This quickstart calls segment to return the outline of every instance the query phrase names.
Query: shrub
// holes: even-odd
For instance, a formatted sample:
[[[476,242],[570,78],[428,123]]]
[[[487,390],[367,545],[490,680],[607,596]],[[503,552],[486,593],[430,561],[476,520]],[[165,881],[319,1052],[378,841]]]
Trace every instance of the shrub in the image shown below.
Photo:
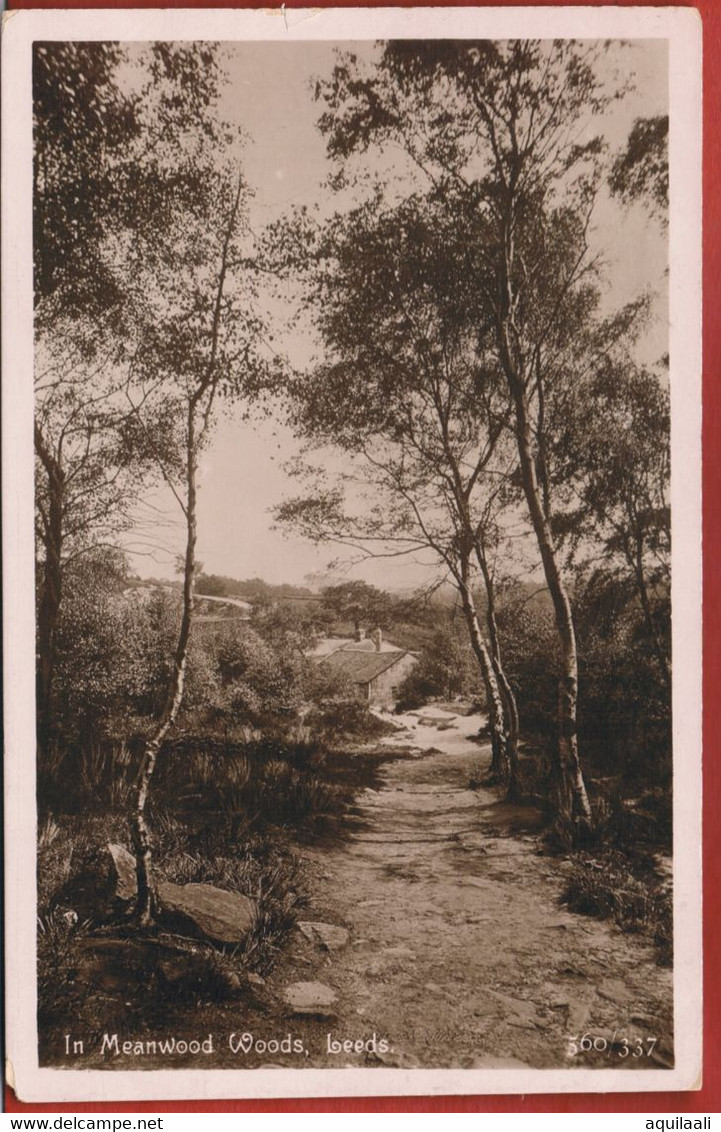
[[[315,733],[327,742],[357,739],[370,740],[380,738],[394,732],[395,727],[387,721],[379,718],[370,711],[365,703],[353,698],[324,702],[306,716],[305,723],[311,734]]]
[[[449,699],[462,694],[474,696],[481,695],[477,665],[473,658],[465,628],[452,623],[436,628],[420,655],[418,663],[400,685],[396,711],[413,710],[437,698]]]

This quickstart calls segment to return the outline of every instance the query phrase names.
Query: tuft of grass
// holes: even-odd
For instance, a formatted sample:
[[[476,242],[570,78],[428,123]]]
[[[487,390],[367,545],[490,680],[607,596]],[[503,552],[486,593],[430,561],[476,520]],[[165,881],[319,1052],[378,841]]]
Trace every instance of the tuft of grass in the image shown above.
[[[204,744],[194,740],[179,741],[163,753],[154,785],[157,806],[176,813],[232,816],[236,826],[235,837],[244,829],[262,830],[266,827],[291,827],[312,829],[317,820],[332,814],[340,817],[349,799],[349,792],[328,781],[330,766],[326,747],[316,740],[304,739],[289,741],[263,739],[239,749],[221,744]]]
[[[234,952],[242,966],[264,973],[272,968],[277,954],[307,901],[300,862],[296,855],[276,839],[258,833],[248,834],[245,839],[233,842],[228,839],[226,823],[222,819],[210,826],[199,824],[195,828],[166,814],[153,820],[156,832],[156,859],[159,871],[169,880],[179,884],[207,883],[251,897],[255,901],[258,911],[253,927],[244,941]]]
[[[41,853],[47,852],[55,841],[60,833],[60,827],[52,816],[48,815],[39,827],[38,832],[38,852]]]
[[[43,1021],[65,1014],[71,1009],[75,995],[75,980],[79,958],[79,950],[82,939],[86,936],[88,924],[79,921],[73,912],[55,909],[48,913],[38,916],[37,947],[38,973],[37,989],[38,993],[38,1018]]]
[[[624,932],[648,934],[659,947],[659,961],[664,964],[670,963],[672,952],[672,897],[667,885],[656,873],[652,862],[642,859],[634,860],[615,850],[608,850],[599,855],[576,854],[561,898],[571,911],[603,919],[612,919]]]

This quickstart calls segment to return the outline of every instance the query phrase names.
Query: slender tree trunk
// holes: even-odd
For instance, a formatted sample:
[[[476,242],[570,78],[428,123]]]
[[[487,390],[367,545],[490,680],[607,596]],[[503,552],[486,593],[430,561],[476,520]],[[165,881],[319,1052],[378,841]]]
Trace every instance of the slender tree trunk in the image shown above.
[[[155,728],[144,749],[135,789],[130,820],[130,830],[136,857],[137,897],[135,916],[139,925],[146,926],[152,922],[156,914],[157,904],[152,868],[152,856],[150,838],[145,816],[149,789],[161,747],[176,718],[182,703],[194,601],[195,567],[195,555],[197,536],[197,489],[196,400],[191,398],[187,421],[187,457],[186,542],[181,623],[174,658],[172,674],[164,707]]]
[[[562,671],[559,683],[558,709],[559,731],[557,773],[561,808],[581,827],[588,829],[592,824],[592,814],[579,760],[577,730],[578,666],[575,631],[569,599],[558,563],[555,545],[542,499],[537,473],[525,384],[513,363],[508,328],[504,325],[501,347],[501,357],[515,405],[517,443],[524,491],[541,557],[546,581],[553,604],[561,651]]]
[[[671,670],[668,657],[663,647],[655,625],[646,583],[643,561],[643,547],[640,537],[636,542],[636,553],[631,563],[634,573],[637,588],[648,632],[651,639],[656,657],[658,661],[663,680],[669,689],[671,685]]]
[[[569,599],[558,565],[553,537],[542,505],[536,473],[524,393],[517,398],[518,420],[518,444],[524,488],[541,555],[546,580],[553,604],[561,649],[562,672],[559,684],[558,717],[559,721],[559,785],[562,805],[579,824],[588,827],[592,824],[592,814],[579,760],[577,729],[578,666],[575,631]]]
[[[492,655],[493,664],[500,690],[507,724],[508,782],[506,796],[509,801],[516,801],[520,799],[522,794],[518,756],[519,729],[519,718],[516,698],[502,666]]]
[[[239,176],[237,189],[225,231],[210,331],[210,353],[203,375],[188,402],[186,452],[187,456],[185,516],[186,520],[186,543],[181,624],[174,657],[173,670],[164,707],[153,733],[146,744],[140,766],[130,820],[131,835],[136,855],[137,897],[135,916],[141,926],[151,923],[155,915],[157,902],[153,879],[150,838],[145,813],[149,789],[161,747],[177,716],[183,697],[188,648],[193,617],[197,531],[197,466],[199,450],[208,428],[216,387],[216,364],[222,316],[223,299],[232,235],[234,231],[242,194],[242,181]],[[201,408],[206,397],[205,408]]]
[[[491,771],[506,781],[509,773],[506,729],[503,702],[491,656],[481,629],[465,570],[462,577],[458,579],[459,590],[469,632],[472,648],[478,662],[487,696],[493,756]]]
[[[41,459],[47,478],[47,509],[43,521],[43,540],[44,557],[41,592],[38,614],[37,722],[37,735],[42,748],[48,742],[52,724],[52,697],[57,644],[57,631],[62,595],[62,580],[63,517],[65,497],[65,476],[59,460],[52,455],[43,440],[40,430],[35,426],[35,447]]]
[[[491,658],[502,698],[507,728],[508,778],[507,796],[509,800],[517,800],[521,795],[518,759],[518,748],[520,725],[516,698],[503,666],[499,634],[496,616],[495,589],[483,548],[475,539],[476,555],[485,585],[487,601],[487,618],[489,642],[491,647]]]

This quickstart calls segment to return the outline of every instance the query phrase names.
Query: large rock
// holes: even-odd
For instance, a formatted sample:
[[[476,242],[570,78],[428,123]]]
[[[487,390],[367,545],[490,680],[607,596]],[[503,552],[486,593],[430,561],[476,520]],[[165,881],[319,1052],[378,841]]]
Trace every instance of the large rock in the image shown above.
[[[158,887],[158,897],[161,911],[165,917],[192,934],[219,943],[237,944],[244,940],[253,926],[258,911],[255,902],[246,896],[205,884],[178,885],[168,882],[159,882]]]
[[[73,909],[80,919],[102,920],[122,910],[135,899],[137,889],[136,885],[135,858],[121,844],[109,843],[86,856],[78,865],[71,861],[71,875],[58,894],[59,903]]]
[[[347,929],[336,925],[320,922],[299,921],[296,926],[309,941],[318,945],[323,949],[329,951],[338,951],[345,947],[349,940],[349,933]]]
[[[114,892],[114,896],[117,900],[128,903],[136,899],[137,891],[136,861],[133,855],[121,845],[114,843],[108,843],[107,850],[112,863]]]
[[[285,1001],[295,1015],[329,1018],[334,1016],[333,1006],[337,999],[337,995],[333,988],[319,982],[296,982],[286,988],[283,995]]]

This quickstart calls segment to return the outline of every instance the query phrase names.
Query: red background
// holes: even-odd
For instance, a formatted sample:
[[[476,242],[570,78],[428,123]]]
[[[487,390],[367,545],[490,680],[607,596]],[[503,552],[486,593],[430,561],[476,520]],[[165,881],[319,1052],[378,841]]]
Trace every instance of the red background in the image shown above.
[[[23,1113],[50,1111],[85,1112],[385,1112],[615,1112],[712,1113],[721,1110],[721,915],[716,920],[716,910],[721,904],[721,827],[716,810],[721,801],[721,767],[719,763],[721,718],[721,576],[716,564],[721,561],[721,525],[718,506],[721,492],[721,461],[714,460],[716,444],[721,433],[721,388],[715,377],[720,362],[719,275],[721,268],[721,185],[714,182],[714,171],[721,179],[721,139],[715,127],[721,107],[721,7],[712,0],[699,0],[695,6],[703,19],[704,78],[703,241],[704,329],[703,424],[704,556],[704,1005],[704,1087],[693,1092],[614,1094],[552,1094],[530,1096],[386,1097],[202,1101],[59,1104],[22,1104],[10,1089],[5,1090],[5,1111]],[[160,8],[157,0],[110,3],[105,0],[63,0],[62,8]],[[41,0],[12,0],[8,9],[51,9],[60,6]],[[360,5],[344,0],[313,0],[314,7],[392,6],[371,4]],[[260,5],[212,0],[192,7],[227,8],[256,7]],[[561,0],[536,0],[536,6],[568,6]],[[514,6],[498,0],[493,5],[476,0],[474,6]],[[166,2],[163,8],[189,8],[191,4]],[[442,6],[442,0],[429,4],[416,0],[416,6]],[[634,6],[625,0],[614,0],[617,6]],[[286,8],[309,6],[290,1]],[[597,0],[584,0],[587,5],[600,6]]]

